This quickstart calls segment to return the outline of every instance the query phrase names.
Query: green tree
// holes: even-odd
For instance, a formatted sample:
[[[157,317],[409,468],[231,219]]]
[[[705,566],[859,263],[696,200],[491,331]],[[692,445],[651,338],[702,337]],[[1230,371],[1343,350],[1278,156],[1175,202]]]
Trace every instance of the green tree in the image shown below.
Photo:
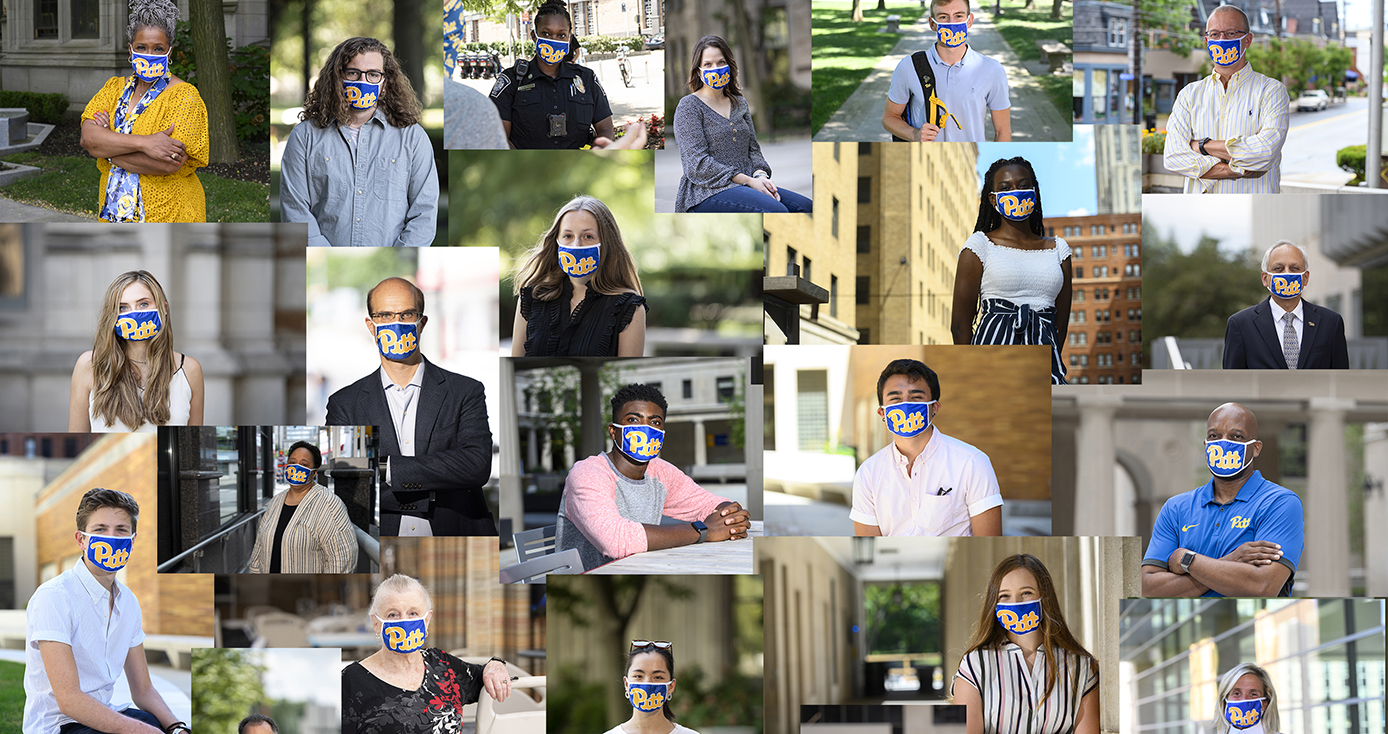
[[[1193,11],[1195,6],[1191,0],[1140,0],[1139,4],[1141,16],[1138,22],[1140,29],[1152,39],[1151,47],[1168,49],[1179,56],[1185,56],[1196,49],[1203,49],[1205,45],[1200,36],[1200,30],[1195,27]]]
[[[198,69],[197,88],[206,108],[210,149],[209,163],[232,163],[239,159],[226,40],[225,24],[222,3],[211,0],[189,0],[189,26]]]
[[[191,678],[194,682],[192,694],[192,717],[198,724],[200,732],[234,732],[240,720],[250,713],[253,706],[267,700],[262,683],[265,667],[256,662],[251,651],[222,648],[199,648],[193,650]]]
[[[939,585],[934,583],[867,584],[864,590],[867,625],[867,654],[897,653],[910,654],[941,652],[942,627]]]
[[[565,366],[539,369],[531,371],[532,381],[527,390],[528,397],[535,401],[540,425],[549,431],[553,442],[552,451],[559,451],[570,436],[576,447],[580,444],[581,423],[580,400],[581,377],[578,368]],[[611,398],[623,384],[623,370],[619,363],[610,362],[603,365],[598,377],[602,392],[601,407],[606,412]]]

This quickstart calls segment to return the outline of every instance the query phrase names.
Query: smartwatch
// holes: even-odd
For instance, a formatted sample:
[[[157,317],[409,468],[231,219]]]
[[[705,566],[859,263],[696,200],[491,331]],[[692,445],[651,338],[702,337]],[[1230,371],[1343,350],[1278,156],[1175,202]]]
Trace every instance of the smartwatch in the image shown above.
[[[708,528],[704,522],[698,520],[691,522],[691,526],[698,531],[699,537],[695,544],[702,543],[706,541]]]
[[[1185,573],[1189,574],[1189,567],[1196,557],[1196,553],[1189,551],[1187,551],[1182,558],[1180,562],[1180,565]]]
[[[1200,153],[1207,156],[1210,155],[1206,150],[1205,145],[1213,138],[1207,137],[1200,141],[1199,148]]]

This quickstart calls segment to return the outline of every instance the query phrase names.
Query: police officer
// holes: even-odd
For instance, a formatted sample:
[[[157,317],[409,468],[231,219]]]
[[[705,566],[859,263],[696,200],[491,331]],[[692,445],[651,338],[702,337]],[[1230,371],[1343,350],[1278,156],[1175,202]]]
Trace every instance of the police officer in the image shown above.
[[[490,95],[497,108],[511,147],[522,149],[576,149],[590,144],[595,137],[614,138],[614,131],[610,107],[605,93],[591,69],[571,62],[577,44],[572,35],[572,21],[563,2],[546,2],[535,13],[532,36],[536,44],[536,57],[518,61],[513,67],[499,73]]]

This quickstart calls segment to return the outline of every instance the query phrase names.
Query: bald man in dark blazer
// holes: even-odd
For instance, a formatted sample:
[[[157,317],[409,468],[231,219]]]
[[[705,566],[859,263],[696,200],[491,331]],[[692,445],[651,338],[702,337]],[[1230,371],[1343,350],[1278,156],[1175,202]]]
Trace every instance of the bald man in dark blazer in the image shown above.
[[[1304,252],[1295,244],[1282,240],[1265,253],[1262,263],[1262,282],[1271,294],[1268,298],[1231,316],[1227,322],[1223,356],[1223,369],[1348,369],[1348,354],[1343,319],[1338,313],[1306,301],[1302,296],[1309,281]]]

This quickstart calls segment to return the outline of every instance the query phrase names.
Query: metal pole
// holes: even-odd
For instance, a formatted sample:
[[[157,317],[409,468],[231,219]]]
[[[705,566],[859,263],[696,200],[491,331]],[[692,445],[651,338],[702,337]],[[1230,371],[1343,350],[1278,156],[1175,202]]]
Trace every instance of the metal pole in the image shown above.
[[[1383,119],[1384,31],[1385,16],[1384,11],[1384,0],[1373,0],[1373,23],[1371,32],[1369,86],[1369,123],[1365,169],[1366,185],[1370,188],[1381,188],[1380,168]]]

